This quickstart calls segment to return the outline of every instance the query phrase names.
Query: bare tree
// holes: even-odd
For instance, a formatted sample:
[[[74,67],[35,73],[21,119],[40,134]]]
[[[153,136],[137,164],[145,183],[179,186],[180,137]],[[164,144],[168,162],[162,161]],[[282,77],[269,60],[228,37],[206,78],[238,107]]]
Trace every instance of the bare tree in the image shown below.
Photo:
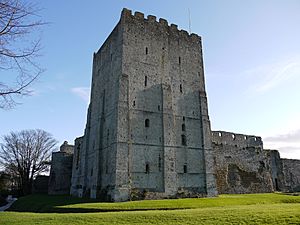
[[[31,193],[32,183],[34,178],[39,174],[48,170],[49,168],[49,163],[52,151],[56,149],[57,142],[52,136],[52,135],[42,130],[37,129],[35,130],[26,130],[19,132],[11,132],[10,134],[3,137],[3,142],[0,148],[0,163],[6,170],[6,172],[13,176],[17,179],[18,185],[20,189],[24,195]]]
[[[32,83],[44,70],[34,61],[39,56],[40,46],[40,37],[37,37],[40,26],[44,24],[36,13],[40,10],[34,4],[26,2],[25,0],[0,0],[0,108],[5,109],[15,106],[17,97],[30,94],[29,87]]]

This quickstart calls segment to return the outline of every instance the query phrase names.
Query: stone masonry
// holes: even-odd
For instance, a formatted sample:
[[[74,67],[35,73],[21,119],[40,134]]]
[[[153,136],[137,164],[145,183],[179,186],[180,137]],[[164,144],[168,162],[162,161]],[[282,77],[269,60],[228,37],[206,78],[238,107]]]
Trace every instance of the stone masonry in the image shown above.
[[[189,197],[208,197],[215,196],[219,193],[255,193],[279,191],[300,191],[300,160],[281,159],[278,150],[264,150],[261,137],[221,131],[211,131],[208,110],[203,67],[201,39],[198,35],[179,30],[175,24],[169,25],[167,21],[150,15],[145,19],[143,13],[123,9],[120,20],[109,36],[98,51],[94,53],[91,92],[91,101],[88,109],[86,127],[83,136],[75,139],[75,147],[65,142],[61,147],[60,152],[53,153],[49,185],[49,194],[66,194],[70,192],[72,196],[97,198],[101,201],[125,201],[129,200]]]
[[[216,196],[216,192],[210,130],[204,79],[201,39],[197,34],[189,34],[163,19],[156,20],[155,16],[149,16],[145,19],[143,13],[135,12],[133,16],[130,10],[124,9],[119,22],[97,53],[94,54],[91,99],[88,111],[87,123],[84,136],[76,141],[74,161],[76,165],[73,169],[71,194],[77,196],[85,196],[110,201],[123,201],[139,198],[160,198],[180,196]]]
[[[50,173],[49,183],[48,194],[52,195],[63,194],[69,194],[70,192],[71,181],[72,171],[73,156],[74,150],[74,145],[70,145],[65,141],[60,147],[60,151],[58,152],[53,152],[52,155],[52,161]]]

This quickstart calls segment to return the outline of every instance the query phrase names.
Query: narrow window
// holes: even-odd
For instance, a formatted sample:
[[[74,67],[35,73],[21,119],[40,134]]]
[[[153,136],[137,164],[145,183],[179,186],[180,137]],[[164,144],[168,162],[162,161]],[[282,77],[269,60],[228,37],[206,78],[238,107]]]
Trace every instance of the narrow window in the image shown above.
[[[187,165],[184,165],[183,168],[183,172],[186,173],[187,173]]]
[[[185,124],[182,124],[182,131],[186,131],[186,129]]]
[[[158,105],[158,111],[160,111],[160,105]]]
[[[185,121],[185,117],[183,115],[183,121]]]
[[[147,174],[149,174],[150,170],[149,163],[146,163],[145,172]]]
[[[144,85],[147,86],[147,76],[145,76],[145,78]]]
[[[77,154],[76,165],[76,169],[78,169],[80,158],[80,143],[77,147]]]
[[[149,127],[150,126],[150,122],[149,119],[146,119],[145,122],[145,127]]]
[[[148,53],[148,48],[146,46],[146,51],[145,52],[147,56]]]
[[[181,139],[182,145],[186,146],[187,145],[186,136],[185,135],[181,135]]]
[[[159,156],[158,162],[159,170],[160,172],[161,170],[161,166],[162,168],[161,162],[162,160],[160,154]]]
[[[111,56],[111,62],[113,58],[113,57],[112,53]]]
[[[90,176],[93,176],[93,167],[91,170]]]
[[[179,57],[179,61],[178,61],[180,65],[181,63],[181,57]]]
[[[109,134],[110,136],[109,132],[109,128],[107,131],[107,145],[109,141]]]
[[[134,100],[133,103],[134,108],[136,104]]]
[[[182,84],[180,84],[180,91],[182,94]]]

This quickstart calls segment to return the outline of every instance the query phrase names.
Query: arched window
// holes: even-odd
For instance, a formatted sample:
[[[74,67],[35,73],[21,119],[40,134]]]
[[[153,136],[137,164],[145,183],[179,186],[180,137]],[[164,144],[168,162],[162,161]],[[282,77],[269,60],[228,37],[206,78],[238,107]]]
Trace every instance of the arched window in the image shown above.
[[[186,146],[187,144],[186,136],[185,135],[181,135],[181,139],[182,145]]]
[[[147,85],[147,76],[145,76],[145,79],[144,84],[146,88]]]
[[[184,131],[185,131],[185,124],[183,123],[181,127],[181,130]]]
[[[148,174],[149,174],[150,170],[150,168],[149,163],[146,163],[145,169],[145,173]]]
[[[182,94],[182,84],[180,84],[180,91]]]
[[[150,121],[151,120],[147,119],[145,121],[145,127],[150,127]]]
[[[145,52],[147,56],[148,53],[148,48],[146,46]]]

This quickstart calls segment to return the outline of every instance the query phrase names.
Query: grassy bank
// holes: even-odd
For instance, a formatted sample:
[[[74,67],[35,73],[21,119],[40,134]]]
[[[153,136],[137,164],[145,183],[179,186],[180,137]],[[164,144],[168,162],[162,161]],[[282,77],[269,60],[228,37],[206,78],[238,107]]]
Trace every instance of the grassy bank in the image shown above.
[[[300,197],[277,194],[252,194],[248,195],[222,195],[218,198],[202,199],[187,199],[165,200],[141,201],[118,203],[105,203],[87,202],[88,200],[77,199],[68,197],[54,196],[40,196],[42,195],[29,196],[22,198],[13,205],[14,212],[7,212],[1,213],[0,220],[0,224],[95,224],[300,224]],[[40,213],[27,213],[30,211]]]

